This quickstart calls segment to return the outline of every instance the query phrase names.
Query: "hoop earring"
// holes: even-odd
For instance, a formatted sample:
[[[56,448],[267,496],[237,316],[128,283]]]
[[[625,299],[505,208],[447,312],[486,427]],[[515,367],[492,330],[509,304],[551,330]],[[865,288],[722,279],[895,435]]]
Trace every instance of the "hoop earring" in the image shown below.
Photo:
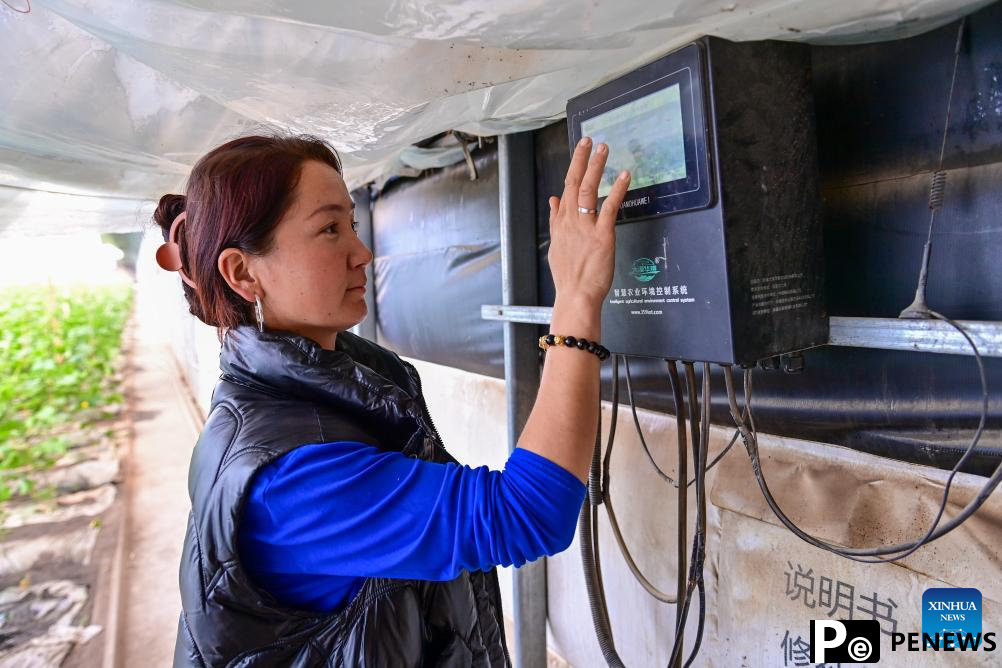
[[[255,298],[255,315],[259,332],[263,333],[264,329],[264,319],[263,308],[262,303],[260,297],[256,295]]]

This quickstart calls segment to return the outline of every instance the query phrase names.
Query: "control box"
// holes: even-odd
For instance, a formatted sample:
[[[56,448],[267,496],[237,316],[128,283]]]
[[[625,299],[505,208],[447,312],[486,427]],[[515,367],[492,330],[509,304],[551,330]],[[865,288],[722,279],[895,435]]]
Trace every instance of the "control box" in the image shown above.
[[[825,344],[829,334],[824,298],[822,239],[814,112],[810,78],[810,54],[807,45],[774,41],[736,43],[708,36],[567,102],[567,114],[571,148],[585,135],[610,146],[607,167],[599,188],[600,206],[621,169],[631,170],[632,182],[618,214],[615,278],[602,312],[602,343],[614,353],[733,364],[754,364],[757,360]]]

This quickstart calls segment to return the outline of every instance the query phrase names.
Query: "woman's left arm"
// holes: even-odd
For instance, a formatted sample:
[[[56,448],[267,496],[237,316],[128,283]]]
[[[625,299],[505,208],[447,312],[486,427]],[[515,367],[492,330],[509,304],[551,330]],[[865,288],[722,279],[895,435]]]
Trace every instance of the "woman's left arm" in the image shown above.
[[[463,570],[485,570],[497,565],[516,565],[564,550],[573,539],[577,516],[585,495],[585,486],[571,473],[533,452],[516,448],[503,471],[421,461],[354,441],[301,446],[262,471],[246,508],[241,531],[242,552],[254,554],[256,570],[270,572],[448,580]]]

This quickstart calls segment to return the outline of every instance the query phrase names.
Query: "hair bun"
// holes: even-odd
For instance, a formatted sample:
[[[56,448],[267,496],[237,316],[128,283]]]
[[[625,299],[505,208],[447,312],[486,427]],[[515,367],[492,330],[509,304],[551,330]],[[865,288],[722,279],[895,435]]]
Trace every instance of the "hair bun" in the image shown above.
[[[164,240],[168,239],[169,232],[171,225],[176,217],[186,210],[186,196],[177,194],[165,194],[160,199],[157,207],[153,215],[153,220],[158,224],[161,229]]]

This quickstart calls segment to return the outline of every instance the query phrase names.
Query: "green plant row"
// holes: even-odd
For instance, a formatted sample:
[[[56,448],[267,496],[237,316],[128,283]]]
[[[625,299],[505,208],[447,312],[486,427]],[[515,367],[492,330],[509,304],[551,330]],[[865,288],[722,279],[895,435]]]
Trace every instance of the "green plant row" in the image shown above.
[[[122,336],[132,305],[132,288],[128,284],[70,289],[49,286],[10,288],[0,291],[0,471],[49,465],[61,456],[71,444],[60,432],[75,424],[84,424],[101,416],[101,411],[123,401],[119,379],[116,375],[121,352]],[[0,489],[0,499],[23,490]]]

